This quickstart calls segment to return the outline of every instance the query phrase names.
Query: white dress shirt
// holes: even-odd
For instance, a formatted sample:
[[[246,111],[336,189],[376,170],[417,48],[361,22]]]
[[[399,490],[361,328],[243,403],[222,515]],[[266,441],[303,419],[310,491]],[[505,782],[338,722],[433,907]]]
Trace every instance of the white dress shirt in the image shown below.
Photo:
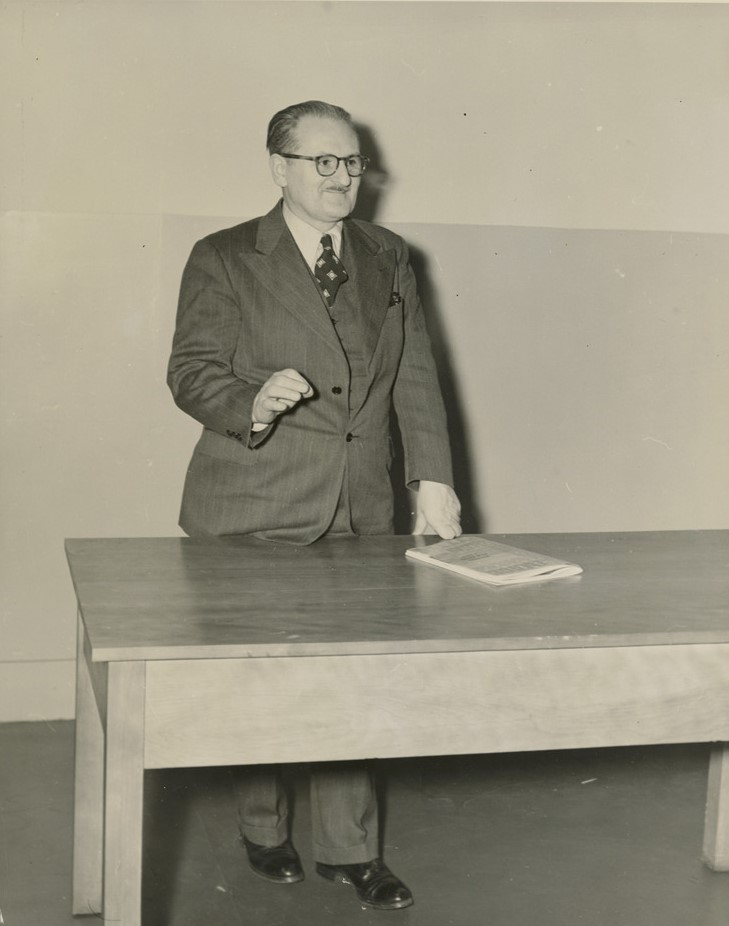
[[[322,253],[321,240],[323,233],[294,214],[284,202],[283,207],[283,217],[304,259],[312,272],[314,271],[315,263]],[[340,219],[326,234],[331,235],[334,253],[341,259],[342,239],[342,222]]]

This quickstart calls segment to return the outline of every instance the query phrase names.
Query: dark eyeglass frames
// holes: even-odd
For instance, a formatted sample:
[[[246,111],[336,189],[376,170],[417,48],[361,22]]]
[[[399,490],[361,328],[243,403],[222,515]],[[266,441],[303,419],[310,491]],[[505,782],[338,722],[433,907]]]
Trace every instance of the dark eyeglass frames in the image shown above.
[[[344,162],[349,177],[357,177],[362,175],[365,171],[369,162],[369,158],[358,154],[354,154],[343,157],[338,157],[332,154],[327,154],[316,156],[309,156],[281,153],[281,157],[313,161],[319,174],[324,177],[328,177],[334,175],[338,169],[340,162]]]

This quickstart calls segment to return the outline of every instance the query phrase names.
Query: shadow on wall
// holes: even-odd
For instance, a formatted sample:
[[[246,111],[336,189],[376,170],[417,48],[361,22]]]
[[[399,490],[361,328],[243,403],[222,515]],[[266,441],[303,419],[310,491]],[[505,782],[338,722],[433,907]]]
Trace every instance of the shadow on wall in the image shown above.
[[[459,378],[454,369],[451,352],[429,272],[429,262],[426,254],[409,244],[411,263],[414,271],[432,345],[448,420],[448,426],[453,462],[455,488],[462,505],[462,526],[464,533],[479,533],[487,531],[486,520],[477,503],[474,486],[468,437],[465,425],[462,400],[458,386]]]
[[[355,123],[355,129],[360,142],[360,149],[369,159],[369,164],[366,172],[363,176],[358,195],[355,209],[353,213],[354,217],[371,222],[376,222],[381,198],[386,194],[389,183],[389,175],[385,165],[383,154],[374,134],[368,127],[362,124]]]
[[[464,418],[450,351],[430,275],[427,255],[408,243],[411,259],[432,344],[448,418],[449,435],[453,459],[455,488],[462,505],[462,525],[465,533],[480,533],[487,529],[476,502]],[[361,144],[361,149],[371,160],[361,185],[354,216],[367,221],[376,222],[380,201],[387,191],[389,176],[381,149],[373,132],[366,125],[359,124],[355,126]],[[395,500],[395,532],[405,534],[410,532],[412,523],[412,507],[410,494],[404,485],[404,466],[402,446],[394,419],[392,429],[395,454],[392,470],[392,477]]]

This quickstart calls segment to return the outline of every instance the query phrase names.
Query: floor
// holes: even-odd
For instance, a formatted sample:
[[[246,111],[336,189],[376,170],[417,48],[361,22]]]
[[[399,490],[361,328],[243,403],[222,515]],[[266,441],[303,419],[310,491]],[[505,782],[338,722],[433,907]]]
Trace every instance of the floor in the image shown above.
[[[510,755],[399,760],[379,763],[387,811],[384,857],[413,890],[417,902],[410,910],[380,913],[361,908],[350,888],[327,882],[313,874],[308,843],[306,768],[290,768],[290,783],[298,802],[293,834],[308,873],[305,883],[280,887],[260,881],[247,869],[236,829],[231,769],[148,771],[145,794],[144,926],[338,926],[382,924],[424,926],[726,926],[729,921],[729,874],[711,873],[700,859],[706,781],[707,747],[673,746]],[[82,926],[97,920],[71,917],[73,726],[72,722],[0,724],[0,922],[8,926]]]

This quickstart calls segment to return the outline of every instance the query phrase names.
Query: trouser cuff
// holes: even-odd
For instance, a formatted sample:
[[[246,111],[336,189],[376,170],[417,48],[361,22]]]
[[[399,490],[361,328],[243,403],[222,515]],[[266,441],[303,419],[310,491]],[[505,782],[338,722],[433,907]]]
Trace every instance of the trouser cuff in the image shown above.
[[[280,845],[284,843],[288,836],[287,822],[284,820],[276,827],[263,827],[253,826],[243,823],[240,828],[242,834],[248,841],[261,846],[272,848]]]
[[[379,855],[377,841],[373,840],[354,846],[348,847],[335,847],[313,844],[313,857],[315,862],[331,865],[338,865],[359,864],[371,861]]]

